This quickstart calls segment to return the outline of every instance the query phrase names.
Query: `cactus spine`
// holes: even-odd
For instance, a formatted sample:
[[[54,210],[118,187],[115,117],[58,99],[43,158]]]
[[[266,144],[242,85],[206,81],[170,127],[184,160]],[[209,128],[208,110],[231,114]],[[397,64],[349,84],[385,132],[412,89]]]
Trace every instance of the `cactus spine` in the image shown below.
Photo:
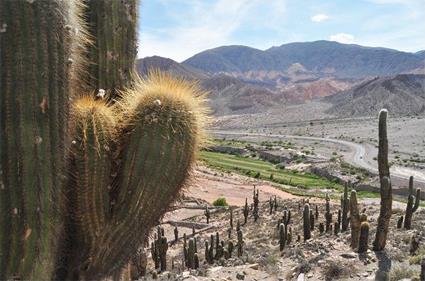
[[[380,212],[378,219],[378,224],[375,239],[373,245],[373,249],[376,251],[380,251],[385,248],[386,242],[392,210],[392,189],[390,177],[390,173],[388,159],[388,150],[387,127],[387,115],[388,113],[386,109],[382,109],[379,114],[379,135],[378,158],[378,166],[380,182],[380,193],[381,197]]]
[[[413,187],[414,179],[412,175],[409,180],[409,191],[408,202],[406,207],[406,211],[404,221],[404,227],[405,229],[409,229],[411,228],[411,224],[413,213],[416,212],[420,204],[420,194],[421,192],[419,188],[416,191],[416,195],[413,195]]]
[[[311,238],[311,234],[310,217],[310,209],[309,204],[305,204],[303,214],[303,225],[304,241],[305,241]]]
[[[69,141],[68,130],[69,100],[73,94],[71,87],[75,82],[79,68],[77,47],[72,39],[77,37],[82,40],[83,33],[75,35],[73,31],[79,27],[79,1],[66,1],[40,0],[33,3],[29,1],[0,1],[0,136],[0,212],[2,216],[0,223],[0,280],[6,280],[14,276],[24,280],[46,280],[51,278],[57,255],[56,246],[61,238],[61,219],[60,212],[64,182],[65,159]]]
[[[357,201],[357,194],[355,190],[351,190],[350,205],[350,215],[351,235],[351,248],[353,249],[357,249],[358,247],[359,240],[360,234],[360,216]]]

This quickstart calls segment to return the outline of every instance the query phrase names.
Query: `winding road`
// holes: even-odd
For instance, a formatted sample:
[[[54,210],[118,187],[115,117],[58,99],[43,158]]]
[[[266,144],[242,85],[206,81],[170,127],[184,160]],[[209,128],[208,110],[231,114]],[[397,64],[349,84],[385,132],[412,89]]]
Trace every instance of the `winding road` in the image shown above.
[[[214,135],[234,136],[238,136],[242,137],[244,136],[263,137],[269,138],[288,139],[295,139],[316,141],[333,143],[345,146],[350,149],[350,153],[344,157],[344,160],[350,164],[358,167],[363,168],[373,173],[378,173],[377,166],[372,165],[365,160],[367,156],[367,151],[364,145],[348,141],[329,138],[312,137],[304,136],[283,135],[275,134],[247,133],[242,133],[236,132],[215,130],[210,132]],[[396,177],[397,178],[407,180],[412,174],[415,178],[415,182],[425,184],[425,173],[414,169],[403,167],[397,166],[393,166],[390,171],[392,178]]]

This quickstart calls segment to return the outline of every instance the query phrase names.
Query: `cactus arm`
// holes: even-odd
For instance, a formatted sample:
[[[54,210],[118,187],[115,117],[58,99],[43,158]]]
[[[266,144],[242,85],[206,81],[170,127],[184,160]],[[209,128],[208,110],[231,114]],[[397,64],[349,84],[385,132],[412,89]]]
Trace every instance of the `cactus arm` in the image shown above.
[[[415,203],[413,207],[413,210],[411,211],[416,212],[418,210],[420,203],[421,191],[419,188],[417,189],[416,190]]]

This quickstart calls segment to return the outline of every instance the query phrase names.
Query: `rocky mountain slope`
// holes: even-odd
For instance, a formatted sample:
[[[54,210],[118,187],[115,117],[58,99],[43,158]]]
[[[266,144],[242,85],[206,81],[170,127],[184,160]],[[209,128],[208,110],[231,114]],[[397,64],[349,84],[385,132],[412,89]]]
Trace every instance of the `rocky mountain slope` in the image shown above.
[[[387,108],[393,115],[402,114],[421,114],[425,113],[425,75],[406,74],[403,74],[392,77],[377,77],[363,83],[351,89],[326,98],[324,99],[334,105],[328,111],[328,113],[340,116],[359,116],[374,115],[382,108]]]
[[[402,52],[395,50],[383,48],[376,48],[326,41],[316,41],[314,42],[292,43],[270,48],[264,51],[244,46],[225,46],[205,51],[195,55],[182,63],[185,65],[194,67],[209,73],[227,73],[248,78],[255,73],[260,77],[262,72],[274,72],[274,76],[280,76],[291,79],[295,76],[316,77],[330,76],[341,78],[361,78],[372,76],[394,75],[423,67],[423,58],[421,53],[417,54]]]

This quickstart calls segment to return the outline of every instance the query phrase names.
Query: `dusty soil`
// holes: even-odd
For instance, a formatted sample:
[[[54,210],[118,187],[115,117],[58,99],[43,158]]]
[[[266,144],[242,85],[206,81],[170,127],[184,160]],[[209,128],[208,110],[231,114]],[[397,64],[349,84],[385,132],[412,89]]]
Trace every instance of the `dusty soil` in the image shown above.
[[[200,198],[211,204],[219,197],[225,197],[229,205],[234,206],[243,206],[245,203],[245,198],[250,197],[254,184],[260,191],[262,196],[262,200],[265,200],[273,196],[283,199],[293,199],[297,197],[286,192],[277,189],[266,182],[260,181],[234,174],[227,174],[220,172],[201,166],[200,165],[195,173],[195,177],[194,182],[185,193],[188,196],[196,198]]]

